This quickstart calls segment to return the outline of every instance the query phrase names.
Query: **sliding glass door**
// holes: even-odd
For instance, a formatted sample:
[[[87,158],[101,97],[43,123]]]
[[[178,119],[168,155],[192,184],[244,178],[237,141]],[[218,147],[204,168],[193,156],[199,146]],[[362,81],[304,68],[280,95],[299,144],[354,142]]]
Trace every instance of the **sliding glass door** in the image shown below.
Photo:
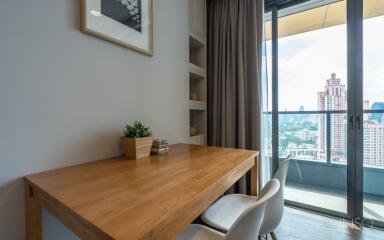
[[[272,61],[272,97],[272,109],[268,110],[272,127],[272,166],[275,171],[278,163],[289,155],[293,156],[287,177],[285,197],[288,204],[361,222],[365,225],[383,226],[384,218],[384,61],[384,49],[381,44],[384,34],[384,0],[311,0],[307,1],[293,0],[284,1],[284,5],[272,5],[267,8],[272,12],[268,21]]]
[[[279,11],[278,26],[278,109],[278,148],[280,161],[290,154],[293,158],[288,174],[285,195],[287,200],[304,206],[310,206],[340,213],[347,214],[347,150],[347,109],[348,105],[347,52],[346,2],[341,1],[334,3],[327,4],[318,2],[311,4],[307,3],[293,6]]]
[[[384,50],[383,46],[384,26],[384,1],[378,0],[364,0],[363,10],[364,14],[363,27],[363,50],[364,54],[363,83],[363,140],[362,148],[364,169],[363,167],[363,190],[364,194],[363,203],[363,213],[364,217],[372,220],[384,222]],[[365,224],[372,224],[369,221]]]

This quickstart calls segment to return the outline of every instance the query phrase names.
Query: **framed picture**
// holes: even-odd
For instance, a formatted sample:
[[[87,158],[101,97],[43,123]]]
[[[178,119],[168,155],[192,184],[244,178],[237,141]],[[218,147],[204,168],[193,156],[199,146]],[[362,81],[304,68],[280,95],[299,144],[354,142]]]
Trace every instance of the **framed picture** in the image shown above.
[[[152,13],[153,4],[152,0],[81,0],[81,27],[82,31],[103,39],[151,56],[153,55],[153,11]]]

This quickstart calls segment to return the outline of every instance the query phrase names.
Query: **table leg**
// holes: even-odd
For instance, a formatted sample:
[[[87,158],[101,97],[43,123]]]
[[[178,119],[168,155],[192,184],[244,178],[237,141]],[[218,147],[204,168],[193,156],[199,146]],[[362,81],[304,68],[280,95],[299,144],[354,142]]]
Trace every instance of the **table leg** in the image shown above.
[[[28,184],[26,184],[26,240],[42,240],[42,209],[40,205],[36,200],[33,193],[33,188]]]
[[[259,192],[259,159],[258,154],[255,158],[255,164],[251,170],[251,195],[253,196],[257,196]]]

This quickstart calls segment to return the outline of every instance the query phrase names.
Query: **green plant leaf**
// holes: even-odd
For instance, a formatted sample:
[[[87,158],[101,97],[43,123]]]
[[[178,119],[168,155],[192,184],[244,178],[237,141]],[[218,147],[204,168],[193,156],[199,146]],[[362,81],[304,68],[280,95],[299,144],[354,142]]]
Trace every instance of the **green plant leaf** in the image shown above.
[[[141,122],[137,121],[135,121],[132,125],[128,124],[125,126],[124,135],[126,137],[135,138],[148,137],[152,135],[151,129],[148,127],[144,126]]]

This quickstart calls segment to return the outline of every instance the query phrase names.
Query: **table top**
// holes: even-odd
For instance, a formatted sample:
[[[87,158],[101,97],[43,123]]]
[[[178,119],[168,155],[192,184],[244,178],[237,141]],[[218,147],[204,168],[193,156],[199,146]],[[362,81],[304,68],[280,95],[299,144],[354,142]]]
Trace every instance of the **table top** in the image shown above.
[[[255,163],[256,151],[180,144],[170,146],[170,152],[165,155],[149,157],[137,160],[128,160],[123,157],[106,159],[31,175],[25,178],[27,183],[47,195],[58,205],[68,211],[83,223],[100,232],[102,239],[169,239],[186,226],[247,171],[253,167]]]

